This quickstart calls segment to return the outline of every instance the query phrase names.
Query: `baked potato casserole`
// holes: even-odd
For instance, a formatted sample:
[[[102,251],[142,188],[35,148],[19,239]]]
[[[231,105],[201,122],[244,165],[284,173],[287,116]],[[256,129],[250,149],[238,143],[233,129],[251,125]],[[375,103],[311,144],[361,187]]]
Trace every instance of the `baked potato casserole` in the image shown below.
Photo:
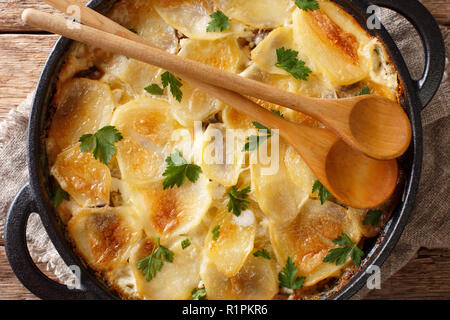
[[[75,251],[89,267],[123,298],[135,299],[314,299],[339,288],[364,261],[363,245],[365,240],[377,236],[393,210],[398,194],[380,207],[368,209],[350,208],[340,203],[324,188],[298,154],[272,130],[251,119],[165,70],[116,54],[75,42],[68,51],[56,85],[45,142],[50,173],[54,179],[54,205]],[[330,0],[120,0],[113,4],[108,16],[161,49],[292,92],[312,97],[331,99],[371,93],[397,100],[399,86],[396,73],[382,44],[368,33],[348,13]],[[251,98],[263,107],[290,121],[309,126],[322,126],[312,118],[287,108]],[[270,157],[260,157],[264,150]]]

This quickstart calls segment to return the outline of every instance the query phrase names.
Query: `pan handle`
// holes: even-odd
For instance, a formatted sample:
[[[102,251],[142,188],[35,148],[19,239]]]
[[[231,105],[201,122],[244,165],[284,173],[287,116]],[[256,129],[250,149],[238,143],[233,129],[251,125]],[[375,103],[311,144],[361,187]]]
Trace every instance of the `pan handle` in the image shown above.
[[[431,14],[419,1],[413,0],[369,0],[369,3],[390,9],[395,11],[406,18],[415,28],[419,34],[423,43],[425,51],[425,66],[424,71],[420,79],[415,82],[422,107],[424,109],[434,96],[440,85],[444,73],[445,65],[445,47],[442,35],[439,27],[436,21]]]
[[[5,248],[6,254],[12,269],[16,276],[26,288],[38,297],[42,299],[57,300],[64,300],[69,299],[80,300],[93,299],[92,294],[85,290],[71,289],[64,285],[50,279],[40,271],[33,261],[29,253],[26,240],[26,229],[28,218],[31,213],[37,211],[30,187],[27,183],[19,192],[13,202],[9,210],[5,227]]]

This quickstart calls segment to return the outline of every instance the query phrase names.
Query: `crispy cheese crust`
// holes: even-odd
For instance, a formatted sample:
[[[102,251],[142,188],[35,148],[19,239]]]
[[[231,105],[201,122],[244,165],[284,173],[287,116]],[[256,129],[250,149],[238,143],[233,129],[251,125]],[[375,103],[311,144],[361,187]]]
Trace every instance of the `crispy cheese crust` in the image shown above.
[[[385,204],[376,209],[382,212],[376,225],[363,224],[367,211],[343,206],[332,197],[322,204],[312,189],[316,178],[298,154],[281,139],[277,154],[279,162],[277,173],[265,174],[268,165],[255,160],[255,152],[241,152],[248,136],[257,134],[251,119],[182,80],[182,101],[175,99],[167,87],[162,95],[152,95],[144,89],[151,84],[161,85],[161,76],[165,71],[138,61],[75,42],[67,53],[65,64],[60,72],[53,103],[54,110],[45,140],[51,173],[55,183],[63,188],[70,196],[57,208],[75,250],[90,267],[125,299],[190,299],[193,288],[205,288],[209,299],[314,299],[342,285],[356,267],[349,256],[344,263],[338,265],[322,261],[330,250],[339,246],[332,241],[345,232],[354,243],[362,245],[365,239],[376,236],[387,221],[399,196],[398,192]],[[303,11],[290,0],[120,0],[107,15],[166,51],[281,88],[288,91],[312,97],[335,98],[354,96],[367,86],[371,92],[397,101],[399,86],[396,73],[382,44],[363,30],[351,16],[331,1],[319,0],[319,10]],[[107,165],[94,158],[92,153],[82,152],[78,141],[81,135],[94,132],[107,125],[115,126],[124,138],[115,144],[116,153]],[[180,187],[163,189],[165,159],[178,149],[187,162],[201,166],[202,172],[196,182],[187,181]],[[297,79],[277,65],[276,49],[282,48],[298,51],[298,56],[312,72],[305,81]],[[151,280],[146,279],[139,262],[153,251],[157,237],[160,244],[174,253],[173,262],[167,261]],[[299,275],[305,277],[303,288],[294,290],[281,287],[278,276],[289,257],[293,260]],[[322,126],[316,120],[293,110],[252,98],[264,108],[280,112],[286,119],[309,126]],[[238,190],[250,186],[247,208],[238,216],[227,210],[229,192],[234,185]],[[235,154],[233,163],[219,164],[209,161],[218,155],[211,151],[229,129],[236,129],[235,143],[225,147],[222,155]],[[229,18],[229,29],[222,32],[207,32],[210,15],[219,9]],[[269,254],[270,260],[253,254],[263,249]],[[187,238],[191,243],[182,249],[181,242]],[[213,235],[219,225],[219,235]]]

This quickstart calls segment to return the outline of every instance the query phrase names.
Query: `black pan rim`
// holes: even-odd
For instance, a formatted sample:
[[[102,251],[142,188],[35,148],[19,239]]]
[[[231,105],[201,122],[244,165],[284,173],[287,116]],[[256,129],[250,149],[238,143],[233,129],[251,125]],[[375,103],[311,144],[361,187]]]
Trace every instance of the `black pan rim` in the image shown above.
[[[369,275],[365,272],[369,266],[374,265],[381,266],[393,249],[399,239],[414,205],[415,197],[417,193],[421,169],[423,152],[422,141],[422,128],[420,114],[421,107],[416,86],[410,76],[405,63],[398,49],[386,30],[382,28],[376,34],[386,47],[403,84],[406,100],[405,107],[412,124],[412,143],[408,151],[411,157],[404,190],[404,198],[382,231],[383,235],[369,253],[369,258],[364,264],[340,290],[322,298],[327,299],[348,299],[361,289]],[[28,157],[30,184],[40,217],[50,238],[63,259],[69,265],[82,265],[63,236],[58,232],[53,211],[49,209],[48,200],[43,190],[45,186],[39,156],[46,150],[42,150],[41,134],[46,110],[46,105],[51,94],[51,84],[67,49],[72,41],[68,39],[61,37],[55,45],[45,65],[37,86],[29,122]],[[83,275],[87,275],[86,281],[83,281],[84,289],[94,293],[97,298],[104,299],[118,298],[111,290],[101,283],[94,274],[83,267]],[[362,10],[372,2],[365,0],[333,0],[345,9],[358,12],[362,17],[366,16]],[[87,5],[93,8],[98,8],[110,1],[100,0],[93,0]]]

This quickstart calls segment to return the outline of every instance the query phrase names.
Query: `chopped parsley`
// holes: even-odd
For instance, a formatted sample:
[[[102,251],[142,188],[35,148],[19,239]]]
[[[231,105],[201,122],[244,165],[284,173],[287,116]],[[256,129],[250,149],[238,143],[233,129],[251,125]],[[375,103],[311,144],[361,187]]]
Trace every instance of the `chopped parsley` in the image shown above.
[[[191,293],[192,299],[195,300],[206,300],[206,289],[204,288],[194,288]]]
[[[163,95],[165,90],[158,85],[154,83],[144,88],[144,90],[151,94],[156,95]]]
[[[65,191],[64,191],[59,185],[55,191],[55,193],[53,199],[54,204],[54,208],[56,208],[62,203],[63,199],[65,200],[69,200],[69,194]]]
[[[161,77],[163,88],[165,88],[168,86],[170,87],[170,91],[171,93],[175,98],[178,102],[181,102],[183,94],[180,88],[183,84],[180,82],[178,78],[171,73],[167,71],[161,75]]]
[[[293,290],[302,288],[304,281],[307,278],[303,277],[296,277],[298,270],[298,269],[295,265],[290,257],[288,257],[287,262],[285,266],[282,271],[282,272],[279,273],[278,278],[281,286],[289,289],[293,289]]]
[[[319,9],[319,4],[317,0],[296,0],[295,2],[298,8],[299,8],[305,11],[311,10],[311,11]]]
[[[313,185],[312,189],[312,193],[314,193],[318,192],[318,196],[322,205],[324,204],[326,200],[332,196],[330,192],[323,186],[319,180],[316,180]]]
[[[174,253],[170,250],[164,246],[160,245],[160,239],[161,238],[157,237],[153,245],[152,251],[150,255],[138,261],[137,268],[142,271],[142,273],[147,281],[151,280],[155,277],[157,272],[161,270],[165,262],[173,262]]]
[[[349,254],[355,265],[360,266],[361,260],[365,253],[358,247],[356,243],[352,241],[346,233],[342,233],[342,235],[332,241],[341,247],[337,248],[330,249],[328,254],[323,260],[323,262],[335,263],[336,265],[340,265],[345,263]]]
[[[370,225],[374,226],[378,224],[382,214],[382,210],[369,210],[367,213],[365,218],[363,222],[363,225]]]
[[[113,126],[105,126],[93,134],[85,134],[81,136],[79,140],[80,144],[80,150],[83,152],[88,152],[93,150],[93,154],[95,158],[106,164],[108,164],[113,156],[116,152],[115,147],[113,143],[119,141],[123,138],[119,131]]]
[[[276,66],[286,71],[291,74],[294,78],[303,80],[307,80],[310,73],[313,71],[306,66],[304,61],[297,59],[298,51],[287,49],[281,47],[276,50],[277,58]]]
[[[234,185],[228,193],[227,193],[229,197],[229,200],[227,204],[228,213],[232,211],[234,215],[239,216],[241,216],[240,215],[242,211],[247,209],[249,204],[250,204],[250,201],[246,200],[250,191],[250,186],[244,188],[240,190],[237,189]]]
[[[259,136],[253,135],[247,137],[246,143],[241,151],[244,152],[253,151],[259,148],[259,146],[272,136],[272,132],[270,129],[263,125],[258,122],[254,121],[252,123],[258,131],[260,133],[266,134],[264,135],[257,135]]]
[[[217,225],[213,228],[212,233],[212,240],[216,241],[219,238],[220,234],[220,230],[219,232],[220,226],[221,225]]]
[[[181,246],[183,250],[190,246],[191,244],[190,240],[188,239],[190,238],[187,238],[181,241]]]
[[[163,189],[173,188],[176,184],[177,188],[181,186],[186,182],[186,178],[193,182],[197,181],[202,170],[198,165],[192,164],[188,164],[186,160],[183,157],[179,150],[176,151],[165,159],[165,160],[168,165],[162,175],[166,177],[163,182]]]
[[[269,253],[266,249],[263,248],[263,249],[257,251],[252,254],[256,257],[261,257],[266,259],[271,260],[271,257]]]
[[[230,27],[229,19],[228,18],[222,11],[218,10],[209,16],[213,19],[209,22],[207,29],[205,30],[208,32],[215,32],[219,31],[222,32],[228,30]]]
[[[128,28],[128,30],[136,34],[138,34],[138,33],[135,29],[131,28]]]
[[[366,84],[362,89],[357,95],[358,96],[367,95],[371,94],[371,92],[368,86]]]

